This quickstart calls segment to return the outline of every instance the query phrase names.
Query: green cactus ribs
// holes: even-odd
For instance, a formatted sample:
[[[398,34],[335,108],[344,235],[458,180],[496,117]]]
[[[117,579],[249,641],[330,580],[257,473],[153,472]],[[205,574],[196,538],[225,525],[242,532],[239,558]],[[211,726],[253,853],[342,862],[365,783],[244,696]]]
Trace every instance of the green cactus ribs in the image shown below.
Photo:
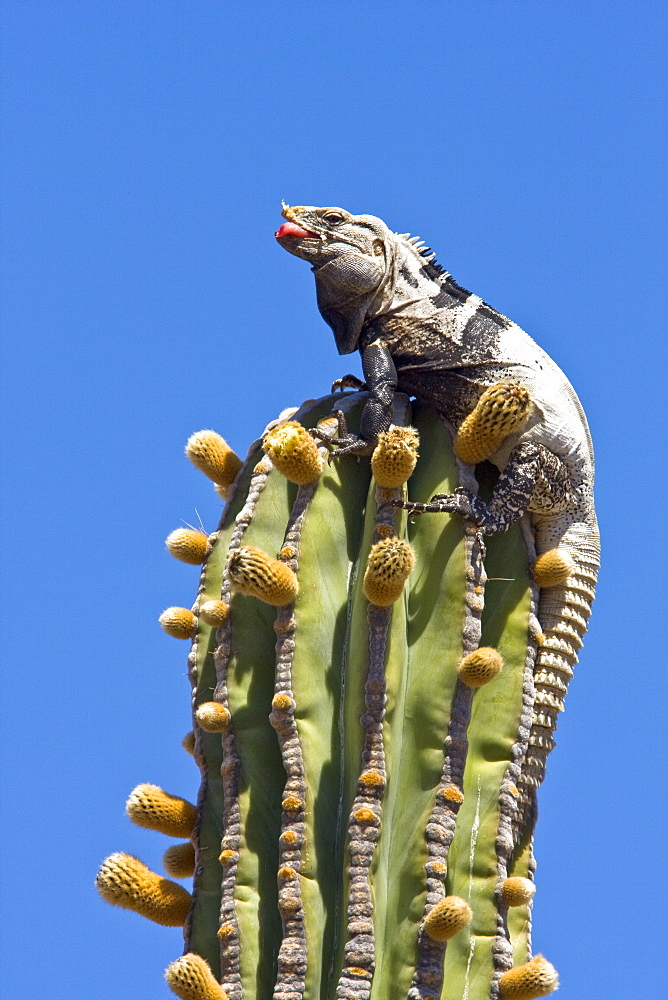
[[[455,455],[452,431],[434,411],[397,394],[391,428],[381,436],[373,456],[327,461],[329,437],[338,432],[333,410],[343,409],[350,431],[357,431],[366,392],[317,399],[280,415],[240,462],[215,431],[202,431],[188,439],[187,455],[227,500],[219,526],[211,535],[178,529],[167,538],[168,552],[185,563],[202,565],[194,606],[169,608],[159,619],[168,635],[187,640],[194,729],[183,742],[200,768],[199,792],[194,804],[145,783],[131,793],[127,813],[134,822],[181,840],[166,851],[164,865],[172,879],[192,878],[192,891],[147,869],[138,859],[117,853],[104,863],[97,880],[104,899],[184,930],[184,954],[167,969],[168,985],[186,1000],[489,1000],[545,996],[556,987],[556,972],[541,956],[531,957],[530,920],[533,892],[531,802],[520,810],[523,767],[533,722],[538,596],[533,539],[528,519],[490,540],[455,516],[423,515],[412,521],[389,500],[422,500],[463,486],[478,493],[474,467]],[[505,388],[492,398],[493,417],[466,426],[478,456],[526,403],[509,395],[512,413],[504,424]],[[551,580],[563,570],[550,564],[542,573]]]

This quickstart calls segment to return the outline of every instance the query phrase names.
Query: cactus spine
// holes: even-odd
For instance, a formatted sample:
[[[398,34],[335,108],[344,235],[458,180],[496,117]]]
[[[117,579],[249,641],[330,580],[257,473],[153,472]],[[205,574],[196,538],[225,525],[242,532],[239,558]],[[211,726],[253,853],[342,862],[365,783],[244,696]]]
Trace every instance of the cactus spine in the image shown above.
[[[394,415],[399,434],[382,445],[388,455],[374,458],[382,486],[372,478],[370,459],[327,462],[328,442],[303,439],[302,426],[333,434],[332,407],[343,407],[354,430],[366,395],[358,393],[312,401],[279,423],[265,451],[257,441],[237,473],[218,531],[208,539],[194,610],[169,608],[160,621],[169,635],[193,639],[189,659],[194,736],[186,741],[202,773],[191,843],[195,854],[192,902],[184,925],[189,997],[225,996],[230,1000],[498,1000],[530,988],[554,989],[557,974],[508,974],[531,961],[530,914],[533,883],[531,809],[518,810],[523,766],[533,722],[538,590],[532,568],[536,557],[528,520],[489,540],[455,517],[424,516],[411,523],[385,501],[403,496],[423,500],[461,485],[478,490],[473,468],[454,456],[452,431],[430,409],[397,396]],[[237,468],[212,431],[190,439],[189,456],[217,483],[224,479],[212,460]],[[167,854],[171,873],[192,871],[193,857],[183,844]]]

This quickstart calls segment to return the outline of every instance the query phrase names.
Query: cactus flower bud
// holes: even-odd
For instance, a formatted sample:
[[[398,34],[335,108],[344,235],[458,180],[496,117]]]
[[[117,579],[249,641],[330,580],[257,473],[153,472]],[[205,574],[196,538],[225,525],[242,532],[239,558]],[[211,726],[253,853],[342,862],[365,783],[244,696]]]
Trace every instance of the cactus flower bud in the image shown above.
[[[207,962],[199,955],[192,953],[188,953],[171,964],[166,971],[165,978],[171,990],[182,1000],[227,1000],[227,994],[215,979]]]
[[[412,548],[405,540],[394,537],[382,539],[371,547],[363,583],[364,594],[371,603],[380,606],[387,606],[395,602],[402,594],[405,582],[415,565],[415,557]]]
[[[484,460],[494,453],[508,435],[518,430],[528,417],[530,406],[530,396],[524,387],[502,383],[498,383],[487,388],[482,394],[473,410],[462,423],[457,434],[454,445],[455,454],[463,461],[474,464]]]
[[[126,804],[127,815],[137,825],[176,837],[190,837],[198,815],[198,810],[193,804],[179,797],[170,795],[157,786],[145,783],[137,786],[132,792]]]
[[[536,1000],[552,993],[558,986],[558,975],[554,967],[541,955],[537,955],[530,961],[509,970],[500,977],[499,984],[500,994],[503,1000]]]
[[[195,618],[193,614],[189,609],[180,607],[169,607],[162,613],[158,619],[164,631],[170,636],[181,639],[188,639],[192,638],[195,626]]]
[[[298,591],[297,577],[290,567],[280,561],[273,558],[263,551],[253,546],[245,546],[236,550],[231,554],[229,562],[229,573],[232,584],[242,594],[256,597],[268,604],[276,606],[283,606],[294,601]]]
[[[263,448],[275,467],[289,480],[299,485],[305,485],[317,479],[322,472],[323,462],[314,439],[302,425],[294,421],[290,421],[275,428],[268,433],[263,444]]]
[[[458,668],[459,678],[470,687],[479,687],[487,683],[497,676],[503,666],[503,660],[499,652],[491,647],[481,647],[466,655],[462,660]]]
[[[446,897],[434,906],[425,919],[424,924],[424,931],[433,941],[446,941],[452,937],[469,924],[472,918],[472,912],[468,903],[460,897],[452,895]]]
[[[181,886],[153,872],[134,856],[118,852],[112,855],[104,861],[97,875],[96,884],[102,898],[113,905],[132,910],[163,926],[183,926],[191,904],[191,895]]]
[[[208,540],[204,533],[196,530],[180,528],[171,532],[168,536],[165,543],[170,554],[175,558],[185,563],[193,565],[201,564],[206,556]]]

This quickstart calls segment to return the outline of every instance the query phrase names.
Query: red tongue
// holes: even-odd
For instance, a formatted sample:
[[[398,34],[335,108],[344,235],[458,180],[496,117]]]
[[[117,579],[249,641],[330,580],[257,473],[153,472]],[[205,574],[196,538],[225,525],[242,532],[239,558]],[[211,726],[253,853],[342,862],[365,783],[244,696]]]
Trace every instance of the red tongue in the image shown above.
[[[299,238],[312,238],[317,235],[302,228],[291,222],[284,222],[275,233],[275,237],[278,238],[288,236]]]

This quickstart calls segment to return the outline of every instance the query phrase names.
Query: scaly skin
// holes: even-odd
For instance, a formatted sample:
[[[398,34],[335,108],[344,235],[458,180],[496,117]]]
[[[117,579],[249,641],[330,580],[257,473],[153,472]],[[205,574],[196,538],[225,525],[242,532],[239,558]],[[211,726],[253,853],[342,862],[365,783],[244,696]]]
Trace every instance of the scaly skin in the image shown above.
[[[460,286],[435,262],[434,254],[417,240],[392,233],[380,219],[368,215],[354,216],[340,208],[284,207],[284,223],[275,236],[287,251],[310,262],[315,274],[319,310],[333,331],[341,355],[360,350],[369,395],[358,436],[342,435],[338,455],[365,453],[390,424],[393,393],[401,391],[435,407],[457,429],[487,387],[501,381],[526,387],[532,402],[530,416],[519,432],[509,435],[489,459],[502,472],[489,505],[463,490],[425,505],[411,504],[409,509],[457,513],[476,523],[486,535],[505,530],[527,510],[531,514],[538,555],[554,548],[566,549],[575,566],[565,583],[542,590],[538,610],[541,638],[535,669],[536,703],[528,753],[522,770],[517,830],[533,820],[535,790],[543,778],[557,720],[590,613],[599,562],[599,537],[593,502],[594,460],[587,420],[573,388],[556,364],[521,328]],[[345,376],[340,385],[360,385],[353,376]]]

